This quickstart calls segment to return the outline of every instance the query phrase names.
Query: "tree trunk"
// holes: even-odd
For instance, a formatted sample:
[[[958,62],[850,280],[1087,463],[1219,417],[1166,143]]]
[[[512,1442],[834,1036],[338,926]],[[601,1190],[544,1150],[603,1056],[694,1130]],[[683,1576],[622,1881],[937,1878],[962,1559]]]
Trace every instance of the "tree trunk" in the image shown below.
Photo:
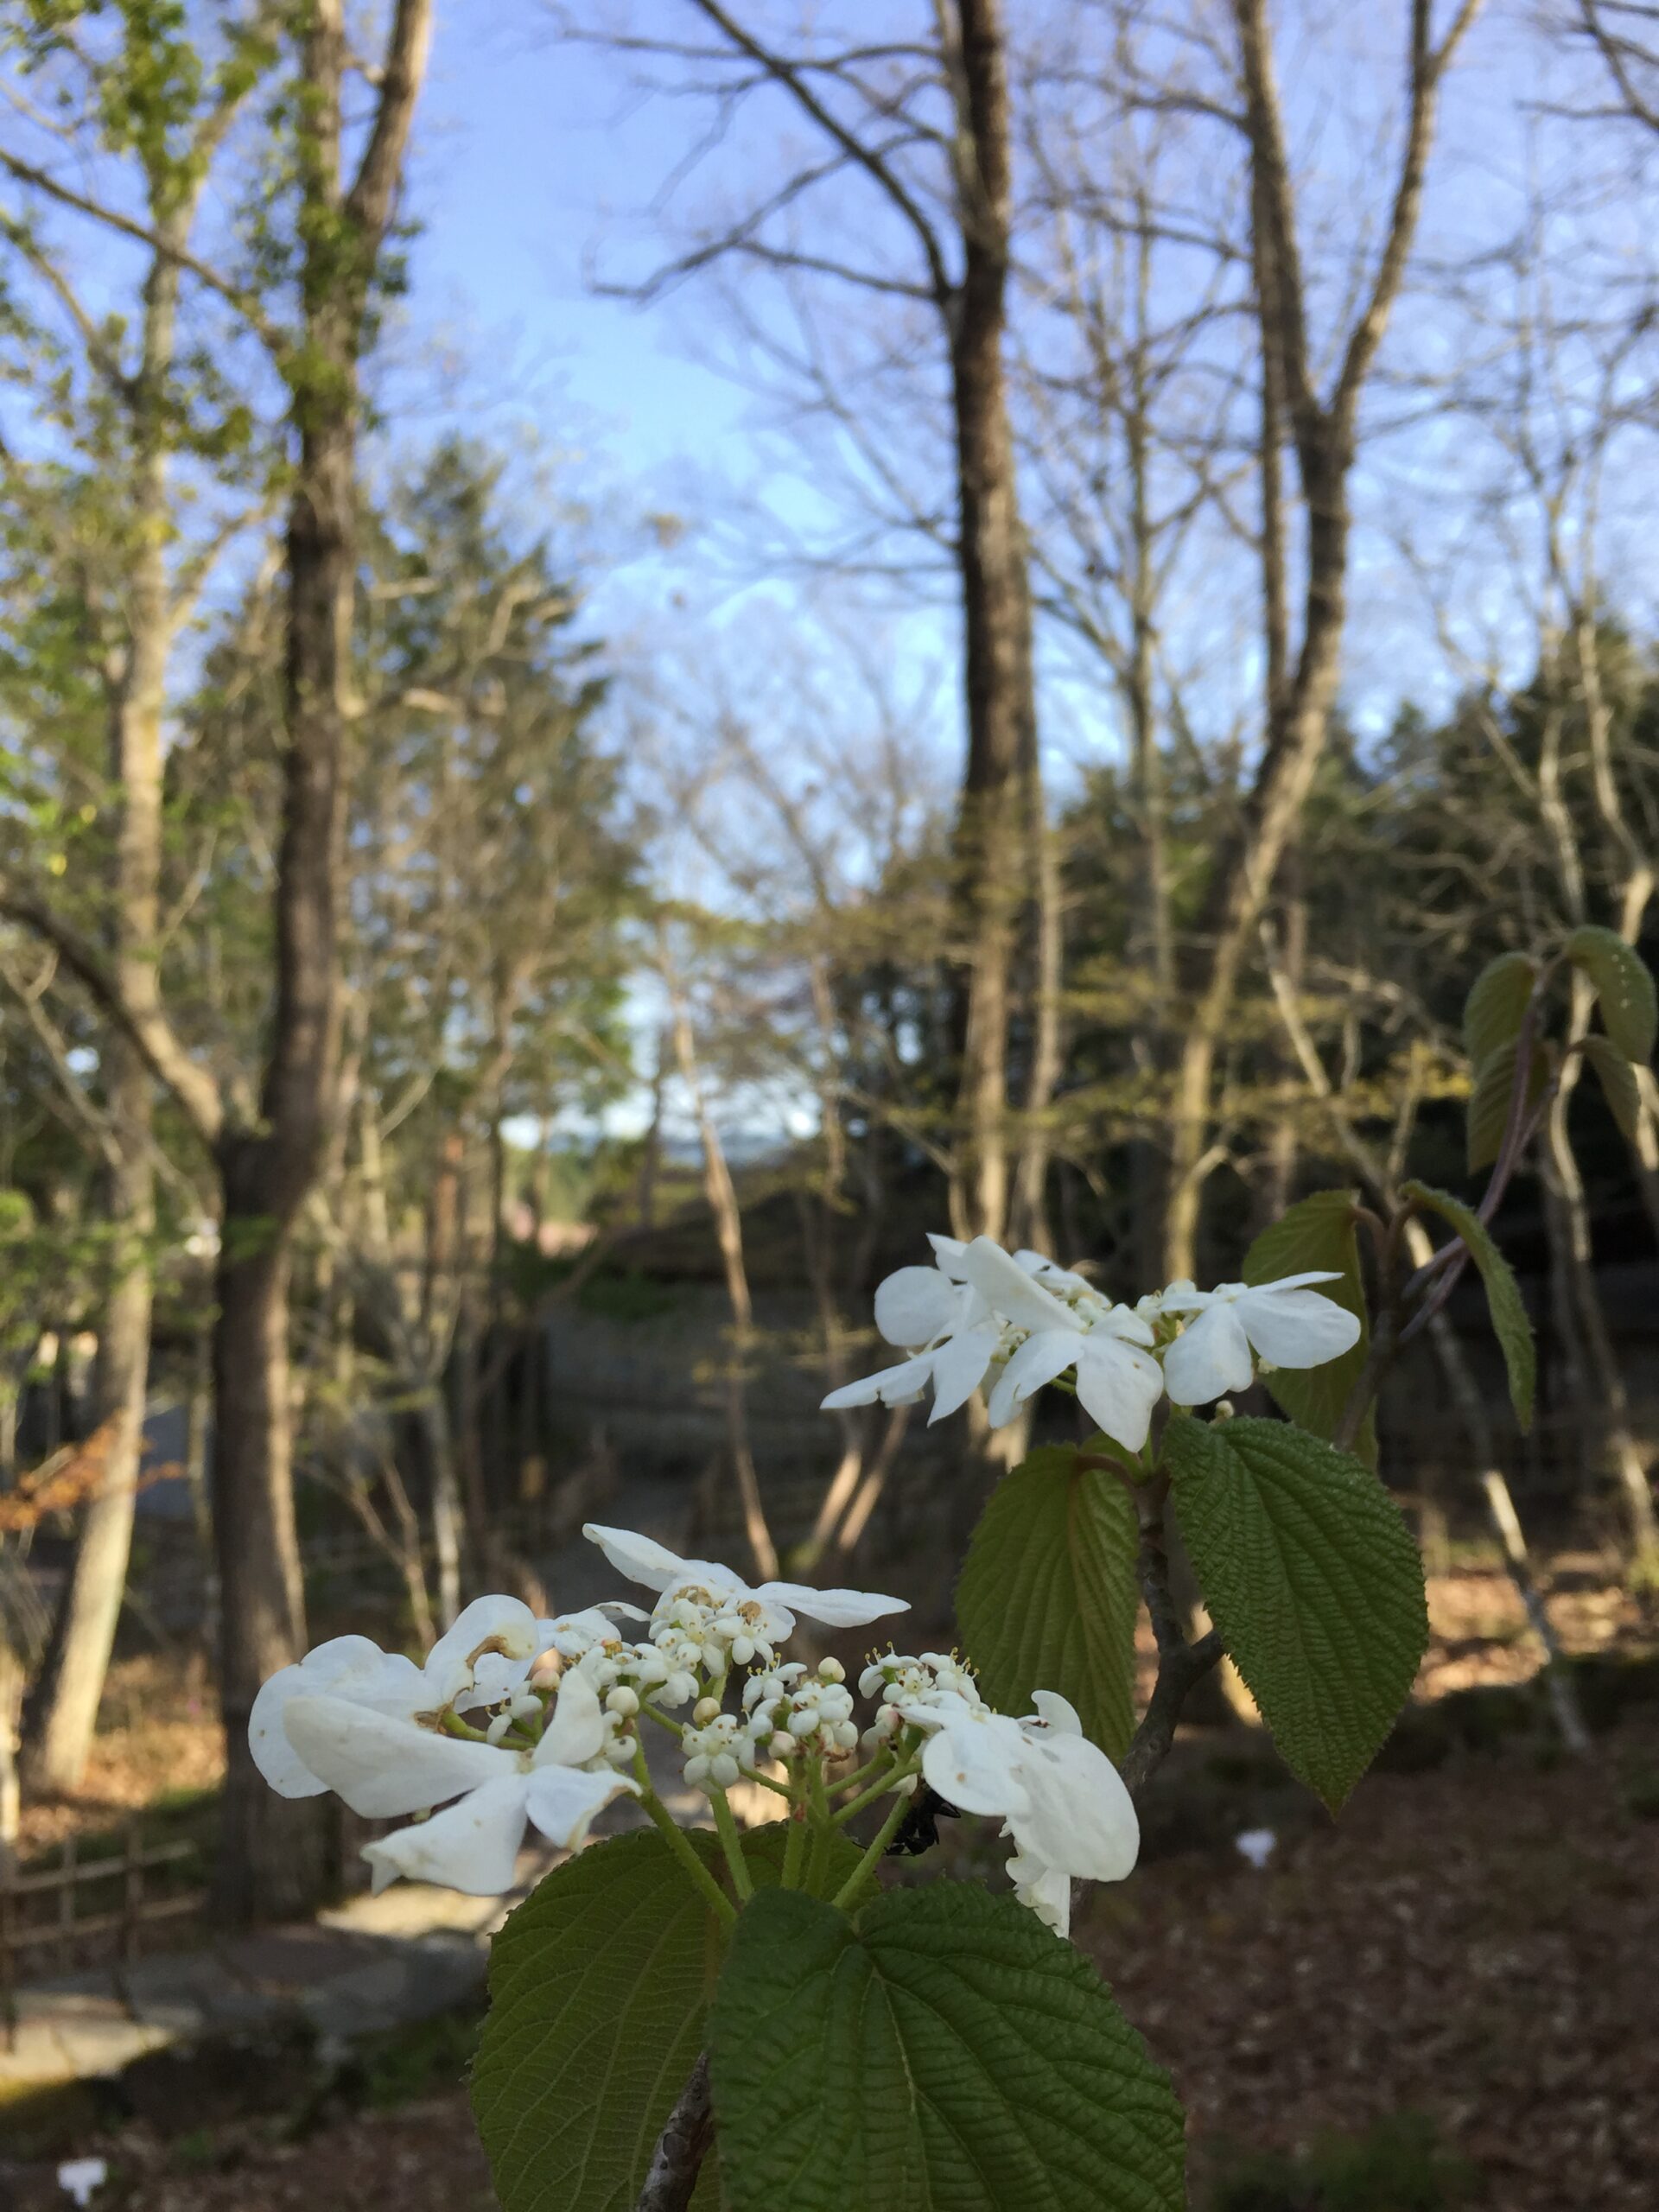
[[[1003,1235],[1009,1205],[1008,1037],[1018,919],[1027,894],[1023,863],[1030,848],[1021,821],[1042,821],[1033,685],[1030,590],[1008,410],[1004,351],[1012,196],[1008,93],[1001,0],[959,0],[957,186],[964,251],[963,278],[952,305],[951,354],[968,749],[956,842],[959,908],[967,974],[959,1088],[956,1225],[967,1234]]]
[[[263,1676],[300,1656],[305,1643],[303,1598],[294,1523],[287,1329],[290,1244],[296,1219],[317,1177],[337,1101],[342,1014],[336,943],[344,838],[346,693],[353,610],[359,365],[369,291],[397,188],[430,34],[430,0],[397,0],[363,159],[349,194],[340,193],[341,103],[347,51],[342,0],[312,0],[301,35],[304,97],[297,149],[302,207],[303,353],[292,370],[293,419],[299,445],[284,545],[287,591],[283,823],[276,886],[276,990],[257,1130],[226,1130],[217,1149],[226,1198],[213,1361],[218,1403],[213,1513],[221,1584],[221,1703],[228,1740],[218,1900],[227,1918],[241,1921],[300,1910],[319,1892],[327,1855],[320,1802],[283,1800],[259,1781],[246,1749],[246,1713]]]
[[[119,1239],[93,1382],[92,1426],[114,1423],[102,1484],[86,1509],[46,1684],[38,1704],[29,1764],[32,1777],[44,1789],[70,1791],[79,1785],[91,1744],[124,1591],[142,1449],[150,1344],[151,1262],[148,1244],[153,1230],[152,1078],[133,1039],[111,1024],[102,1044],[106,1109],[117,1152],[107,1178],[108,1217]],[[165,549],[169,501],[167,395],[175,345],[178,277],[177,264],[158,255],[147,281],[141,365],[134,388],[134,555],[124,583],[124,641],[111,702],[109,772],[115,798],[107,931],[117,985],[128,998],[154,988],[162,840],[162,728],[173,623]]]

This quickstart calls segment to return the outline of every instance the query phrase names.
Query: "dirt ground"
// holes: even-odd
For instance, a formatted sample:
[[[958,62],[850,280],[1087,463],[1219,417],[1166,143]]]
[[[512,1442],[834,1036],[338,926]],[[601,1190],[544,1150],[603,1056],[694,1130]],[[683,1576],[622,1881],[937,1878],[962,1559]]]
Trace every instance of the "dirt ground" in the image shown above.
[[[1425,1770],[1374,1773],[1335,1824],[1281,1774],[1260,1736],[1243,1728],[1184,1742],[1150,1795],[1145,1859],[1131,1882],[1094,1893],[1077,1932],[1176,2082],[1191,2114],[1194,2203],[1321,2209],[1338,2201],[1318,2194],[1218,2199],[1213,2178],[1226,2145],[1294,2153],[1332,2131],[1351,2137],[1395,2114],[1419,2115],[1473,2176],[1467,2196],[1370,2195],[1340,2201],[1390,2212],[1465,2202],[1497,2212],[1655,2212],[1659,2194],[1659,1704],[1630,1707],[1584,1766],[1560,1759],[1545,1731],[1527,1729],[1480,1750],[1433,1748]],[[107,2212],[486,2212],[493,2202],[450,2047],[401,2089],[395,2110],[354,2110],[340,2096],[262,2117],[93,2126],[73,2145],[111,2160]],[[1435,1639],[1419,1696],[1525,1678],[1535,1662],[1506,1581],[1477,1570],[1435,1580]],[[141,1802],[147,1775],[178,1787],[186,1744],[211,1736],[206,1719],[149,1720],[163,1682],[123,1678],[129,1721],[118,1698],[87,1796],[99,1807]],[[1588,1577],[1556,1598],[1557,1619],[1574,1646],[1599,1650],[1621,1641],[1634,1622],[1618,1596]],[[1270,1827],[1277,1838],[1267,1866],[1255,1871],[1235,1846],[1249,1827]]]

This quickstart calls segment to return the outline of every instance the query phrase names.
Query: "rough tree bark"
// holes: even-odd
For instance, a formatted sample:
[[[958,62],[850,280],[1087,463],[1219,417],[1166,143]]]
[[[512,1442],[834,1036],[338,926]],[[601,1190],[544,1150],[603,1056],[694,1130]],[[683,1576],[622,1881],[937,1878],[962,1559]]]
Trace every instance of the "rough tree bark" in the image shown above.
[[[290,1236],[321,1160],[334,1102],[342,1024],[336,942],[344,822],[345,693],[353,609],[359,359],[371,285],[393,206],[430,37],[431,0],[397,0],[367,145],[350,190],[341,190],[341,102],[347,52],[342,0],[312,0],[302,42],[302,342],[291,369],[298,455],[286,536],[283,804],[276,899],[276,986],[270,1050],[255,1127],[227,1126],[217,1147],[225,1199],[215,1339],[214,1526],[221,1587],[220,1695],[228,1748],[218,1900],[226,1918],[241,1921],[300,1910],[317,1893],[326,1864],[322,1822],[315,1802],[279,1799],[260,1780],[247,1750],[246,1716],[261,1681],[304,1648],[303,1598],[294,1522],[288,1346]]]
[[[73,1790],[84,1773],[123,1600],[132,1533],[149,1362],[154,1179],[151,1162],[152,1076],[133,1039],[112,1024],[102,1045],[105,1105],[114,1149],[105,1171],[106,1217],[119,1230],[92,1383],[94,1427],[114,1423],[102,1486],[85,1510],[47,1676],[36,1695],[27,1764],[37,1787]],[[109,647],[110,759],[113,836],[108,887],[106,938],[117,988],[128,996],[156,957],[162,850],[162,734],[169,656],[175,625],[166,556],[170,494],[168,389],[175,357],[180,274],[177,261],[158,251],[148,271],[137,372],[127,387],[133,448],[132,510],[128,524],[130,554],[119,594],[125,635]],[[185,243],[200,188],[162,226],[175,249]]]

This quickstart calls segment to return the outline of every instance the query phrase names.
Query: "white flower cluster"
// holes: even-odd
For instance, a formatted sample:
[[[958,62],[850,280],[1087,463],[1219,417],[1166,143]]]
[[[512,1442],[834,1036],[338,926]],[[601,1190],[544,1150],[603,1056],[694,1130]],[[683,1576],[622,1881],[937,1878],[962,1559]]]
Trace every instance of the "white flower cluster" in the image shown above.
[[[974,1707],[983,1705],[975,1675],[955,1654],[925,1653],[915,1658],[891,1651],[867,1665],[859,1681],[861,1695],[880,1700],[873,1723],[861,1738],[863,1748],[871,1752],[889,1742],[906,1727],[905,1708],[944,1705],[952,1698]]]
[[[833,1759],[856,1749],[859,1742],[853,1694],[844,1687],[844,1668],[830,1657],[811,1672],[801,1662],[791,1662],[751,1676],[741,1693],[747,1733],[753,1745],[778,1759],[787,1759],[804,1751]]]
[[[842,1628],[908,1609],[893,1597],[772,1581],[753,1587],[716,1562],[685,1560],[626,1530],[588,1528],[612,1565],[656,1592],[652,1614],[618,1602],[548,1621],[511,1597],[484,1598],[468,1606],[421,1665],[355,1636],[327,1642],[264,1685],[250,1718],[250,1748],[263,1775],[281,1794],[299,1798],[333,1788],[364,1817],[416,1817],[365,1850],[378,1889],[401,1875],[488,1896],[511,1887],[527,1824],[562,1847],[578,1847],[595,1815],[620,1793],[643,1794],[645,1770],[638,1732],[645,1719],[677,1729],[664,1708],[692,1703],[680,1740],[686,1781],[714,1797],[772,1761],[793,1778],[815,1761],[795,1806],[825,1805],[825,1789],[860,1793],[849,1808],[915,1791],[921,1778],[955,1809],[1000,1817],[1017,1848],[1010,1866],[1020,1897],[1064,1933],[1072,1878],[1116,1879],[1133,1866],[1139,1840],[1133,1805],[1112,1764],[1086,1738],[1065,1700],[1039,1691],[1035,1714],[1016,1720],[987,1706],[971,1669],[956,1654],[884,1655],[866,1666],[857,1687],[877,1710],[861,1737],[844,1669],[832,1658],[810,1668],[776,1657],[800,1614]],[[862,1743],[869,1764],[833,1778]],[[649,1619],[644,1637],[625,1637],[618,1623]],[[735,1673],[744,1674],[737,1712],[725,1707]]]
[[[1257,1287],[1231,1282],[1202,1293],[1183,1280],[1130,1306],[1112,1303],[1080,1276],[1029,1250],[1010,1255],[987,1236],[968,1243],[934,1235],[935,1266],[902,1268],[877,1287],[874,1314],[882,1337],[908,1354],[904,1361],[831,1393],[822,1403],[827,1410],[880,1402],[893,1406],[918,1402],[930,1386],[935,1395],[931,1422],[958,1409],[993,1373],[987,1412],[993,1427],[1004,1426],[1039,1389],[1071,1372],[1079,1402],[1097,1427],[1128,1451],[1139,1452],[1147,1441],[1153,1410],[1166,1391],[1177,1406],[1199,1405],[1250,1386],[1257,1357],[1280,1367],[1305,1370],[1340,1356],[1357,1341],[1360,1323],[1353,1313],[1311,1287],[1339,1279],[1329,1271],[1310,1271]]]

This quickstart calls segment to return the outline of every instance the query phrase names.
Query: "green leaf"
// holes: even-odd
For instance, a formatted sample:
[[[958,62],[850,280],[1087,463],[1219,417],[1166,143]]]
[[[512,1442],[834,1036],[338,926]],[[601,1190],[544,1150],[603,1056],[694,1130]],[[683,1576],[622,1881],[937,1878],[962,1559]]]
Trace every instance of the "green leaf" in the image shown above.
[[[1514,1085],[1516,1045],[1512,1042],[1497,1049],[1477,1068],[1467,1110],[1467,1164],[1471,1173],[1492,1164],[1498,1158],[1508,1122]],[[1548,1058],[1541,1045],[1533,1047],[1527,1090],[1527,1105],[1529,1109],[1541,1096],[1548,1075]]]
[[[473,2105],[504,2212],[624,2212],[633,2205],[660,2130],[704,2042],[706,2014],[725,1946],[721,1929],[662,1837],[651,1830],[596,1843],[556,1866],[509,1918],[491,1948],[490,2005],[472,2076]],[[812,1890],[831,1895],[857,1864],[858,1851],[840,1834],[822,1838],[809,1871]],[[775,1885],[783,1858],[784,1822],[750,1832],[743,1846],[757,1885]],[[687,1840],[722,1876],[724,1861],[715,1838],[693,1830]],[[695,2201],[713,2209],[720,2200],[713,2161]]]
[[[1536,962],[1524,953],[1512,951],[1497,956],[1483,969],[1468,993],[1463,1016],[1463,1038],[1471,1068],[1478,1070],[1502,1046],[1514,1046],[1538,975]]]
[[[853,1921],[794,1891],[760,1895],[742,1914],[712,2012],[711,2076],[724,2183],[733,2212],[1178,2212],[1184,2206],[1182,2114],[1173,2093],[1089,1961],[1012,1899],[964,1883],[886,1892]]]
[[[1511,1400],[1522,1432],[1530,1427],[1535,1388],[1535,1356],[1531,1324],[1511,1268],[1476,1212],[1450,1194],[1414,1180],[1402,1185],[1402,1194],[1440,1217],[1461,1236],[1484,1281],[1492,1324],[1504,1357]]]
[[[1057,1690],[1075,1706],[1087,1734],[1115,1759],[1121,1758],[1134,1730],[1134,1634],[1139,1600],[1137,1570],[1138,1531],[1134,1504],[1122,1482],[1109,1471],[1082,1464],[1089,1451],[1117,1449],[1102,1437],[1080,1451],[1070,1446],[1039,1448],[996,1486],[973,1536],[957,1591],[957,1620],[987,1700],[1004,1712],[1025,1712],[1036,1688]]]
[[[1255,1238],[1244,1258],[1242,1278],[1252,1286],[1315,1269],[1335,1272],[1340,1280],[1321,1287],[1322,1294],[1357,1315],[1362,1330],[1355,1346],[1338,1358],[1306,1370],[1277,1370],[1265,1378],[1270,1394],[1289,1418],[1300,1427],[1327,1440],[1333,1436],[1353,1387],[1364,1368],[1370,1350],[1369,1316],[1358,1251],[1357,1194],[1351,1190],[1318,1192],[1297,1203]],[[1368,1408],[1355,1451],[1369,1467],[1377,1465],[1375,1407]]]
[[[1421,1559],[1403,1518],[1377,1478],[1354,1457],[1282,1422],[1240,1417],[1208,1425],[1185,1414],[1171,1419],[1164,1441],[1177,1517],[1212,1618],[1288,1765],[1335,1811],[1347,1796],[1385,1739],[1408,1694],[1427,1640],[1427,1609]]]
[[[1607,1036],[1629,1061],[1645,1065],[1652,1056],[1659,1020],[1653,976],[1643,958],[1612,930],[1586,925],[1573,931],[1565,942],[1565,955],[1593,984]]]
[[[1637,1137],[1641,1118],[1641,1097],[1637,1079],[1630,1062],[1607,1037],[1593,1033],[1583,1039],[1583,1055],[1595,1071],[1603,1096],[1621,1132],[1633,1143]]]

